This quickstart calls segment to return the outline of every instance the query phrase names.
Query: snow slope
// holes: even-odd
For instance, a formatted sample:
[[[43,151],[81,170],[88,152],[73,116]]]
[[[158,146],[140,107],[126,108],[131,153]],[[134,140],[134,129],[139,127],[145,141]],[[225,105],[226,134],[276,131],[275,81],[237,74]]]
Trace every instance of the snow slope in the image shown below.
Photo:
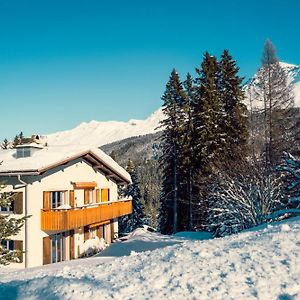
[[[21,271],[1,271],[0,282],[0,294],[3,299],[148,299],[274,299],[282,300],[300,299],[300,217],[291,220],[273,225],[263,226],[254,230],[223,238],[200,241],[195,241],[182,237],[165,237],[155,233],[143,232],[136,233],[124,243],[132,247],[138,241],[152,240],[153,243],[159,243],[161,247],[155,250],[142,252],[132,251],[130,256],[90,258]],[[176,244],[169,246],[167,242],[172,241]]]
[[[136,120],[132,119],[127,122],[113,121],[102,122],[92,121],[88,123],[84,122],[73,129],[59,132],[47,135],[46,139],[49,145],[61,145],[76,144],[94,146],[100,146],[130,137],[148,134],[156,132],[160,122],[163,118],[163,114],[162,109],[159,109],[145,120]]]

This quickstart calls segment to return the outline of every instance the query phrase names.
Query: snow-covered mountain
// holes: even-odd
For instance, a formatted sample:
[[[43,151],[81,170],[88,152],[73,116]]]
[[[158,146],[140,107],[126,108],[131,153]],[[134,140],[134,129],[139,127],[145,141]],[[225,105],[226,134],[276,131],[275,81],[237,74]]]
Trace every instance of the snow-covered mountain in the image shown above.
[[[160,121],[162,120],[164,116],[161,107],[151,115],[151,116],[144,120],[136,120],[132,119],[127,122],[115,121],[98,122],[100,121],[83,122],[83,123],[73,129],[54,133],[46,136],[47,143],[50,145],[62,145],[75,144],[95,146],[100,146],[130,137],[144,135],[157,132]]]
[[[75,144],[95,146],[101,146],[131,137],[140,136],[157,132],[160,121],[164,118],[164,117],[161,107],[145,120],[136,120],[132,119],[127,122],[115,121],[108,121],[104,122],[98,121],[83,122],[78,126],[73,129],[54,133],[46,136],[47,143],[50,145],[62,145]],[[296,106],[300,107],[300,66],[281,62],[281,65],[289,75],[290,80],[294,83],[295,100]],[[248,105],[250,96],[249,89],[249,85],[251,82],[255,89],[256,78],[256,74],[250,79],[249,79],[245,86],[246,94],[247,97],[246,102]]]
[[[281,67],[283,68],[288,75],[290,81],[294,84],[294,88],[295,104],[298,107],[300,107],[300,66],[283,62],[280,62]],[[244,87],[244,89],[246,93],[246,101],[245,101],[248,107],[250,107],[250,102],[251,96],[253,102],[252,104],[254,108],[259,108],[264,104],[261,102],[256,102],[253,98],[258,89],[257,85],[258,83],[257,75],[258,71],[253,77],[248,80]]]

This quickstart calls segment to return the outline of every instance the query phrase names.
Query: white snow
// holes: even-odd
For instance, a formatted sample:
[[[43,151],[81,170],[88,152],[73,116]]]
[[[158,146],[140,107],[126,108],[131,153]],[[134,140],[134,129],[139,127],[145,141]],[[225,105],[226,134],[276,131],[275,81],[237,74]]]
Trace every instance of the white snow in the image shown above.
[[[286,300],[291,299],[300,299],[300,218],[295,218],[283,223],[274,223],[270,226],[265,225],[247,232],[223,238],[200,241],[188,240],[182,237],[170,237],[148,232],[144,230],[139,230],[131,235],[127,241],[116,244],[130,249],[124,257],[121,250],[115,257],[106,257],[102,256],[83,259],[20,271],[8,271],[1,268],[0,285],[0,294],[2,299],[135,299],[268,299]],[[140,242],[160,245],[155,249],[139,252]],[[281,230],[288,227],[282,225],[287,225],[291,230]]]
[[[49,145],[88,145],[97,147],[116,141],[135,136],[143,135],[157,132],[160,122],[164,117],[161,107],[145,120],[136,120],[132,119],[127,122],[114,121],[100,122],[94,120],[88,123],[84,122],[73,129],[46,135],[45,137]]]
[[[88,239],[79,247],[80,256],[90,256],[101,251],[102,251],[108,247],[108,245],[103,238],[100,238],[96,236],[96,237]]]
[[[87,152],[91,153],[102,163],[107,166],[117,174],[124,178],[130,183],[130,177],[129,173],[114,161],[113,159],[98,148],[86,146],[87,145],[69,145],[51,146],[49,145],[39,150],[29,157],[20,158],[16,158],[16,149],[10,149],[6,150],[0,149],[0,173],[19,172],[40,172],[46,169],[50,168],[63,162],[67,160],[71,160],[85,155]]]

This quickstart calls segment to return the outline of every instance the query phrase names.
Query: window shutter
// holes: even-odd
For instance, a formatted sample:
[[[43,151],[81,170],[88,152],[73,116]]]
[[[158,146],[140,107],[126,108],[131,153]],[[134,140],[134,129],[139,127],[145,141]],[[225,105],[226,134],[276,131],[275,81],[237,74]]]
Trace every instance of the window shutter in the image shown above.
[[[84,204],[88,204],[89,202],[89,190],[85,189],[84,192]]]
[[[51,241],[50,236],[48,236],[43,238],[43,265],[48,264],[50,264],[50,257],[51,259],[50,252],[50,245]]]
[[[75,207],[74,202],[74,190],[70,190],[69,193],[69,204],[73,209]]]
[[[109,200],[109,189],[101,189],[101,202],[108,202]]]
[[[71,261],[73,259],[75,259],[75,251],[74,236],[74,232],[75,234],[74,230],[70,230],[70,238],[69,236],[70,242],[70,257]]]
[[[23,192],[20,192],[16,193],[14,201],[14,213],[17,214],[22,214],[23,212]]]
[[[22,263],[23,261],[23,241],[21,240],[14,240],[14,250],[22,251],[21,252],[18,256],[19,260],[21,260],[18,262]]]
[[[44,191],[43,194],[43,209],[46,210],[50,210],[50,192],[46,191]]]
[[[84,226],[84,241],[88,240],[89,238],[89,226]]]
[[[96,202],[99,203],[100,203],[100,189],[96,189]]]
[[[111,242],[115,241],[114,240],[114,222],[112,222],[110,223],[111,237]]]

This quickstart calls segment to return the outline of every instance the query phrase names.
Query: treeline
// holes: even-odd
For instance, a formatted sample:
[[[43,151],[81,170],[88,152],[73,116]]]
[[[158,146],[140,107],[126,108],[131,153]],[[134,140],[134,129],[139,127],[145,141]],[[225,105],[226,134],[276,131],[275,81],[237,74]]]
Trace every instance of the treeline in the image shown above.
[[[245,92],[242,84],[243,78],[239,76],[239,67],[226,49],[219,58],[205,52],[200,68],[196,68],[196,75],[194,79],[189,73],[182,82],[175,68],[172,72],[163,95],[163,108],[166,118],[161,124],[163,129],[160,164],[163,175],[160,202],[159,228],[162,233],[172,233],[184,230],[210,230],[219,236],[236,232],[275,218],[274,212],[282,211],[286,215],[288,209],[297,207],[289,202],[289,197],[286,191],[292,175],[284,176],[276,168],[280,163],[284,151],[292,152],[296,151],[297,127],[297,116],[295,112],[291,80],[280,64],[273,45],[268,40],[265,45],[258,75],[250,85],[251,97],[250,108],[245,106]]]

